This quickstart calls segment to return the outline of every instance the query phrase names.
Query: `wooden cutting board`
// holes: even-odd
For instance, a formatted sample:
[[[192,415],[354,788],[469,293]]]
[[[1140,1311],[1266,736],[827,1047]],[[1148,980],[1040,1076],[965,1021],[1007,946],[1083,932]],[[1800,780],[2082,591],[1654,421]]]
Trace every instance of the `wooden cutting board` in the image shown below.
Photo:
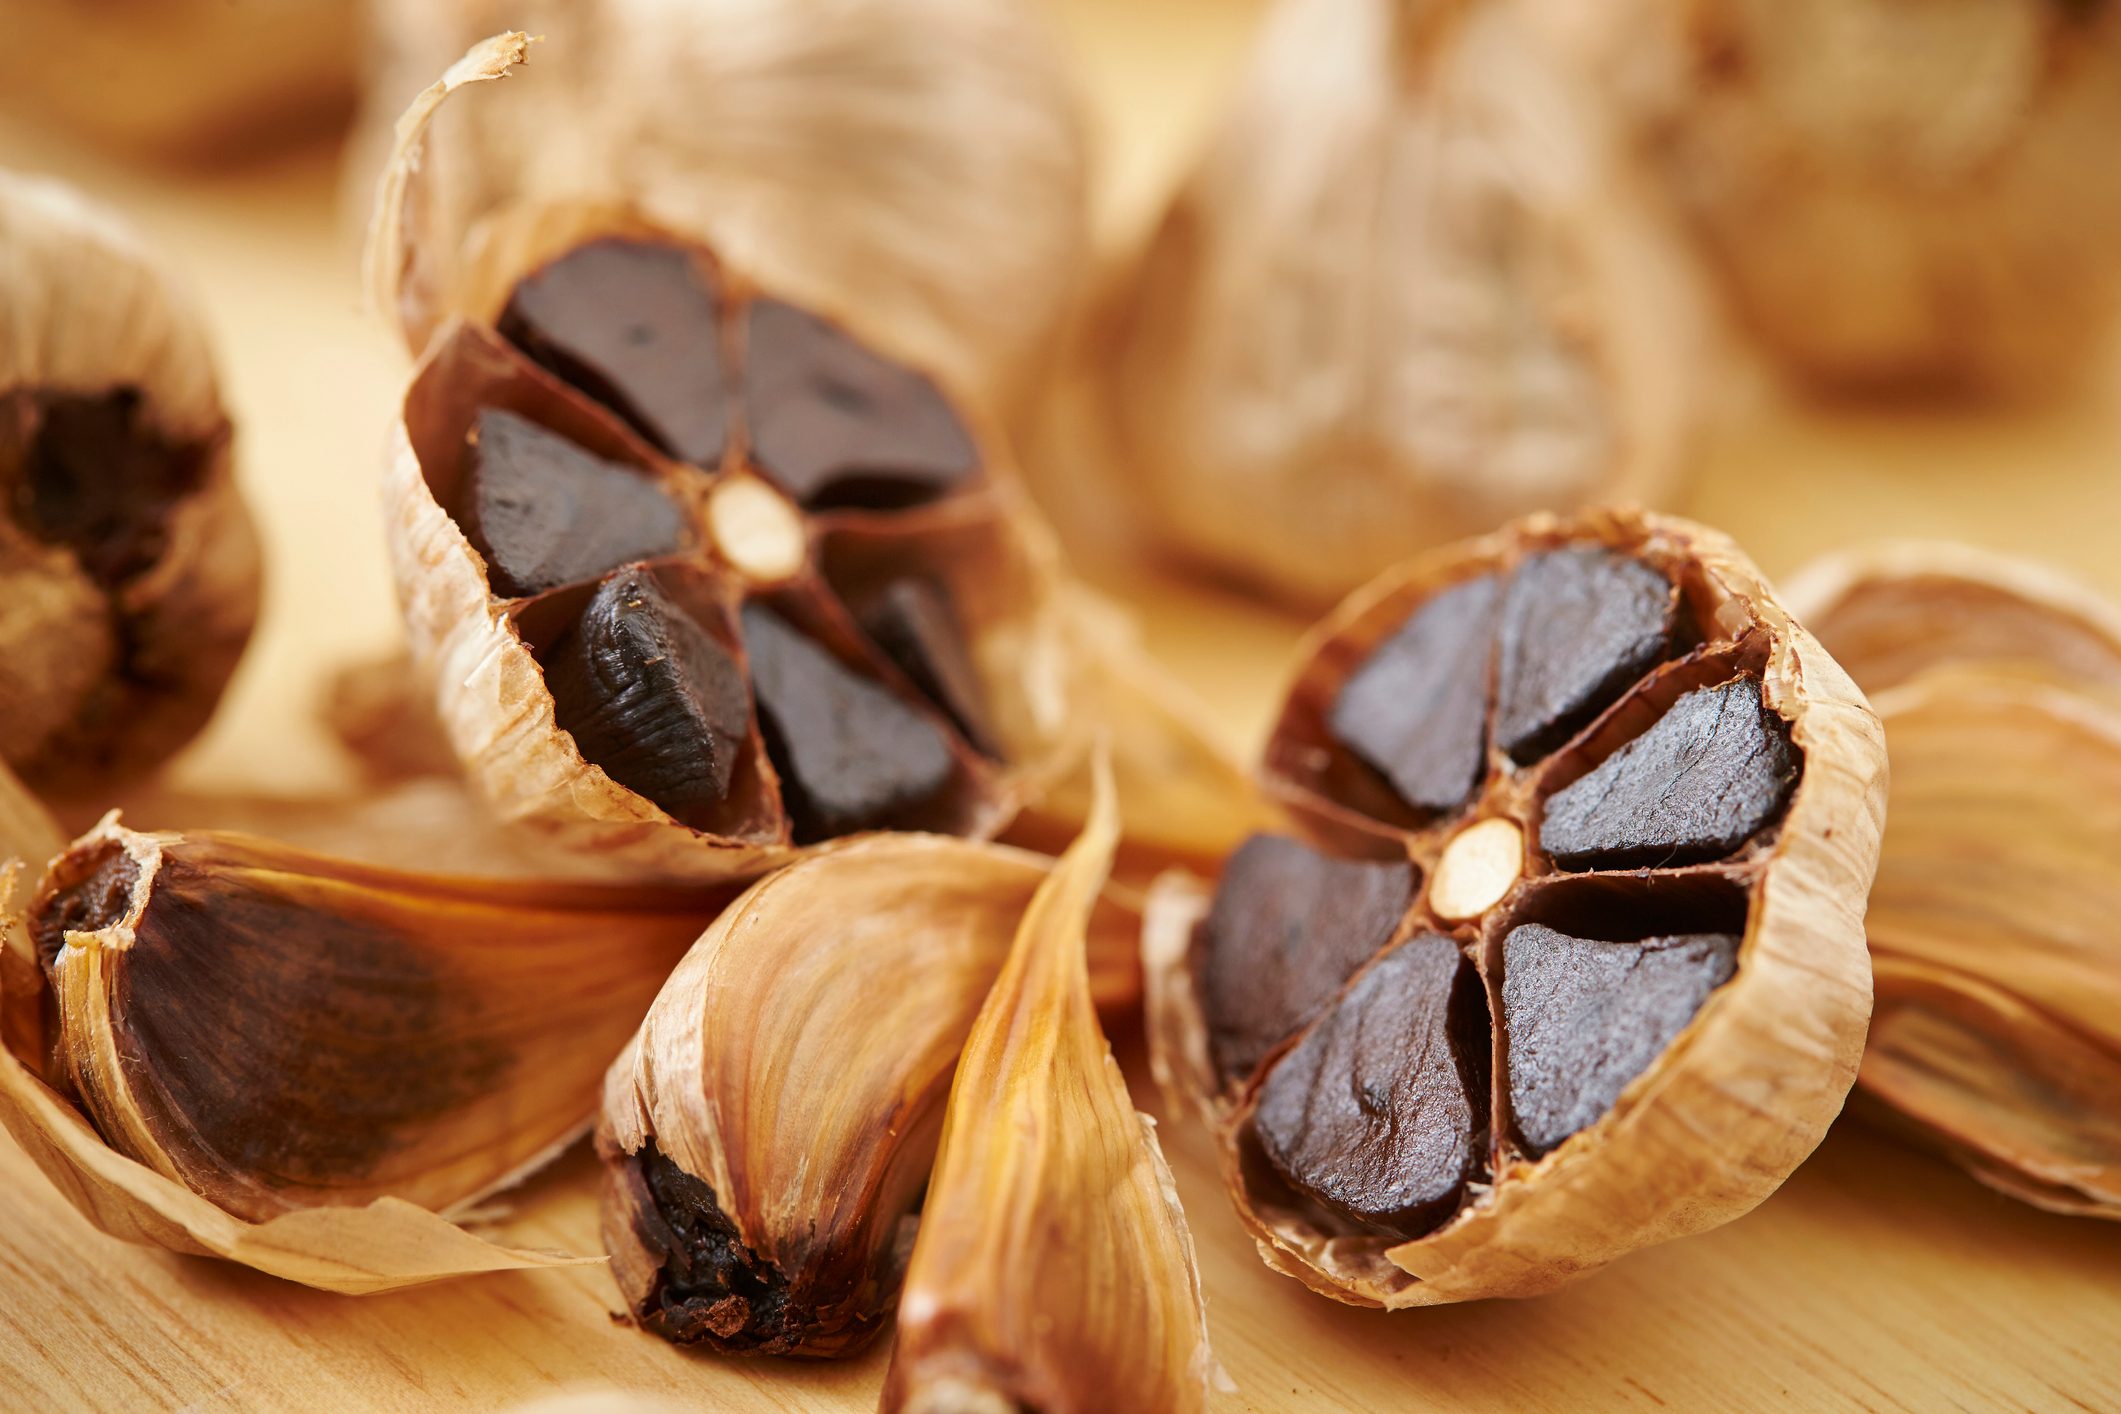
[[[1216,1350],[1237,1387],[1221,1406],[1234,1409],[2121,1409],[2121,1226],[2049,1217],[1989,1193],[1942,1164],[1848,1120],[1784,1189],[1753,1215],[1709,1235],[1636,1255],[1572,1290],[1541,1300],[1386,1314],[1336,1307],[1260,1266],[1220,1191],[1201,1135],[1182,1123],[1164,1132],[1199,1247]],[[873,1407],[885,1355],[827,1367],[687,1356],[613,1321],[618,1296],[601,1268],[500,1276],[378,1298],[333,1298],[220,1264],[125,1246],[90,1229],[3,1137],[0,1144],[0,1409],[494,1409],[574,1391],[621,1391],[687,1408],[857,1410]],[[46,136],[0,127],[0,163],[60,173],[120,203],[192,273],[208,304],[241,432],[241,476],[267,530],[271,596],[258,641],[217,724],[180,765],[180,782],[205,788],[294,791],[343,785],[346,771],[307,716],[323,669],[396,643],[374,477],[402,364],[358,309],[351,245],[333,215],[333,154],[317,152],[239,174],[172,179],[115,167]],[[1718,432],[1680,509],[1732,531],[1773,574],[1831,547],[1876,534],[1950,535],[2055,558],[2121,593],[2121,363],[2088,397],[2064,408],[1993,418],[1789,408],[1769,397]],[[1257,0],[1057,0],[1063,32],[1082,58],[1102,155],[1099,228],[1108,236],[1137,227],[1199,132]],[[1213,704],[1215,725],[1247,745],[1257,740],[1300,623],[1193,586],[1129,576],[1112,582],[1141,611],[1149,645]],[[590,1161],[579,1150],[511,1198],[510,1241],[596,1252]],[[1148,1096],[1134,1038],[1119,1038],[1139,1095]]]

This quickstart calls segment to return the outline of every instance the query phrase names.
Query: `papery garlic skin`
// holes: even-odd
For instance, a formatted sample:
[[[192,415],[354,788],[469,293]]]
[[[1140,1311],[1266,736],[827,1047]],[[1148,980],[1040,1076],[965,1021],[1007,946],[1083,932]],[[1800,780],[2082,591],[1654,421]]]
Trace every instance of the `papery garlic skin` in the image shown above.
[[[226,0],[155,0],[118,7],[80,4],[75,0],[0,0],[0,91],[7,106],[130,154],[183,164],[243,156],[296,135],[315,135],[346,116],[354,99],[360,22],[360,0],[277,0],[256,4],[231,4]]]
[[[2045,0],[1919,0],[1646,0],[1597,9],[1602,84],[1627,107],[1649,155],[1713,261],[1740,324],[1797,380],[1826,390],[2038,395],[2070,382],[2112,332],[2121,292],[2121,177],[2115,174],[2110,140],[2121,123],[2121,15],[2112,6]]]
[[[33,788],[60,796],[92,793],[143,773],[171,754],[205,724],[246,643],[259,606],[259,551],[252,523],[233,481],[229,426],[199,316],[160,264],[113,216],[58,183],[0,172],[0,485],[14,509],[0,521],[0,650],[8,680],[0,690],[0,754]],[[56,485],[39,492],[30,463],[50,407],[117,398],[132,421],[126,437],[143,438],[185,465],[181,489]],[[93,552],[35,528],[29,511],[47,494],[66,516],[114,516],[122,564],[98,568]],[[140,494],[144,505],[114,509],[76,501],[102,492]]]
[[[367,155],[380,156],[390,123],[422,85],[483,36],[518,28],[541,39],[528,80],[457,104],[437,122],[409,220],[416,257],[390,310],[415,352],[450,313],[490,319],[509,286],[537,262],[512,263],[510,249],[547,203],[627,206],[655,225],[710,243],[773,290],[862,330],[882,332],[977,403],[1005,402],[1042,353],[1070,294],[1087,242],[1085,154],[1076,102],[1040,16],[1017,0],[548,0],[509,5],[488,0],[391,0],[377,16],[386,59],[373,88]]]
[[[1101,359],[1129,480],[1113,494],[1137,497],[1152,534],[1176,553],[1298,603],[1326,603],[1414,550],[1491,527],[1517,513],[1599,499],[1656,501],[1671,485],[1689,435],[1702,325],[1688,255],[1627,164],[1601,104],[1542,43],[1520,2],[1424,8],[1380,0],[1282,0],[1201,165],[1181,191],[1141,264]]]
[[[2059,571],[1968,547],[1894,542],[1827,556],[1792,579],[1791,592],[1830,643],[1847,643],[1852,671],[1881,685],[1875,701],[1888,731],[1893,773],[1890,815],[1866,926],[1877,977],[1877,1015],[1860,1080],[1861,1090],[1988,1185],[2052,1211],[2121,1218],[2121,1105],[2112,1078],[2121,1075],[2121,950],[2112,932],[2121,892],[2121,609]]]
[[[1175,1411],[1204,1409],[1211,1361],[1192,1241],[1150,1119],[1137,1113],[1096,1018],[1084,951],[1096,892],[1110,871],[1118,829],[1107,775],[1100,796],[1085,831],[1031,900],[1001,973],[974,1023],[959,1059],[898,1317],[898,1337],[881,1405],[884,1410],[940,1411],[980,1404],[1054,1411],[1103,1409],[1121,1391],[1126,1407]]]

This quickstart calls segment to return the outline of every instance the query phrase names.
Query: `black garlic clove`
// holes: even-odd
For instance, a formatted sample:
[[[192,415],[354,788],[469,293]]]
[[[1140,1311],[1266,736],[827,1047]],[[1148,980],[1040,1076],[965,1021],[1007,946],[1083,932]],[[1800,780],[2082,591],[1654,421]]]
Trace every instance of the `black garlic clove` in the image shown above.
[[[1520,765],[1553,751],[1665,658],[1671,644],[1676,606],[1673,587],[1662,575],[1643,563],[1602,548],[1570,548],[1528,558],[1512,576],[1500,619],[1495,737],[1498,745]]]
[[[973,747],[991,758],[998,757],[988,725],[984,688],[971,657],[963,624],[949,592],[936,580],[919,574],[893,578],[857,601],[851,610],[871,641],[956,727]]]
[[[72,549],[85,572],[100,585],[116,585],[137,577],[162,559],[168,540],[168,525],[179,504],[203,487],[215,445],[168,443],[143,417],[141,392],[135,387],[90,394],[19,391],[0,399],[0,469],[12,469],[8,489],[13,501],[0,509],[36,540]]]
[[[743,609],[742,619],[762,733],[776,770],[797,843],[810,843],[862,830],[933,826],[956,779],[956,763],[942,728],[881,685],[855,671],[766,606],[754,602]]]
[[[620,565],[671,553],[684,541],[680,511],[642,471],[595,456],[564,437],[515,414],[490,407],[480,411],[456,516],[485,563],[493,591],[505,597],[521,597],[599,576]]]
[[[517,285],[498,323],[499,331],[538,363],[622,417],[664,452],[707,469],[719,465],[725,441],[727,417],[716,294],[694,257],[672,246],[616,238],[594,241],[537,270]]]
[[[546,683],[554,698],[557,723],[572,735],[583,756],[618,782],[694,828],[708,829],[725,801],[749,735],[750,706],[743,675],[733,655],[666,595],[650,573],[636,565],[614,574],[595,591],[573,628],[545,655]]]
[[[777,300],[757,300],[748,308],[743,403],[753,457],[763,474],[808,509],[896,509],[930,502],[965,485],[979,468],[978,451],[967,429],[931,378],[866,349],[832,324]]]
[[[1699,689],[1681,696],[1649,730],[1547,801],[1540,833],[1541,846],[1561,868],[1580,870],[1675,866],[1719,858],[1733,852],[1776,819],[1796,780],[1799,767],[1786,725],[1763,706],[1759,679],[1744,676],[1721,686]]]
[[[1487,672],[1498,597],[1498,580],[1492,574],[1466,582],[1433,598],[1372,652],[1365,664],[1344,683],[1328,714],[1327,727],[1343,746],[1382,774],[1402,800],[1419,812],[1437,814],[1457,809],[1471,796],[1483,774]]]
[[[1449,938],[1423,933],[1375,962],[1272,1070],[1262,1087],[1253,1126],[1263,1154],[1290,1186],[1360,1229],[1405,1239],[1431,1230],[1457,1210],[1469,1183],[1482,1173],[1481,1149],[1486,1129],[1487,1040],[1484,997],[1475,970]]]
[[[1674,935],[1627,943],[1579,939],[1535,923],[1513,928],[1504,941],[1501,997],[1508,1090],[1518,1138],[1532,1156],[1544,1154],[1609,1112],[1627,1085],[1649,1067],[1694,1016],[1711,993],[1734,976],[1739,938],[1728,934]]]
[[[1210,911],[1199,926],[1198,989],[1217,1073],[1226,1082],[1248,1076],[1266,1055],[1328,1006],[1349,977],[1385,945],[1412,901],[1416,879],[1411,863],[1340,860],[1319,853],[1289,838],[1255,834],[1227,861]]]

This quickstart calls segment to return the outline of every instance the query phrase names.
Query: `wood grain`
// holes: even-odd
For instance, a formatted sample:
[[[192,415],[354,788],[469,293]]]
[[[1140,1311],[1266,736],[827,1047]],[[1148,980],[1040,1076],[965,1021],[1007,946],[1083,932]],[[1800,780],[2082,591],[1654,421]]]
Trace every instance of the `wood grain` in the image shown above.
[[[1164,1132],[1199,1246],[1216,1350],[1236,1384],[1228,1409],[2121,1409],[2121,1227],[2049,1217],[1989,1193],[1942,1165],[1850,1119],[1780,1193],[1750,1217],[1701,1238],[1640,1254],[1553,1298],[1385,1315],[1328,1304],[1259,1265],[1212,1176],[1202,1135],[1183,1123]],[[0,1145],[0,1409],[495,1409],[573,1389],[614,1388],[695,1408],[855,1410],[873,1407],[885,1354],[833,1367],[716,1360],[682,1354],[613,1321],[618,1296],[601,1268],[501,1276],[384,1297],[333,1298],[219,1264],[127,1247],[95,1232],[62,1203],[17,1148]],[[339,786],[348,773],[307,717],[325,668],[397,642],[374,489],[402,363],[358,309],[351,245],[330,212],[336,177],[327,152],[238,173],[177,178],[120,169],[45,135],[0,127],[0,162],[62,174],[119,203],[188,270],[206,298],[240,427],[241,476],[268,534],[270,597],[260,638],[214,728],[180,763],[178,786],[279,791]],[[1714,433],[1681,509],[1730,531],[1774,574],[1852,539],[1881,534],[1947,534],[2052,557],[2121,593],[2121,363],[2083,397],[2056,408],[1989,416],[1798,407],[1758,389]],[[1061,0],[1061,32],[1082,57],[1104,169],[1098,228],[1110,240],[1138,228],[1200,132],[1258,0]],[[1219,726],[1244,743],[1261,733],[1300,623],[1200,588],[1125,572],[1109,581],[1142,609],[1149,646],[1204,693]],[[597,1251],[589,1158],[579,1150],[517,1195],[503,1234],[521,1243]],[[1123,1041],[1138,1097],[1149,1094],[1133,1044]]]

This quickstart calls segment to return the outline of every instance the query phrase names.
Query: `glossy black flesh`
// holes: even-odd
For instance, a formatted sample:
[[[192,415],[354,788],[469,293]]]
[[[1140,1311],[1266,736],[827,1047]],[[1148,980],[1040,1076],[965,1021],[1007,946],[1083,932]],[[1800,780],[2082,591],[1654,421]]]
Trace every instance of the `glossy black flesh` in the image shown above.
[[[1609,1111],[1627,1085],[1648,1068],[1695,1015],[1711,993],[1735,974],[1739,937],[1728,934],[1674,935],[1630,943],[1579,939],[1536,923],[1513,928],[1503,944],[1502,1013],[1508,1089],[1517,1135],[1528,1155],[1541,1156]]]
[[[723,370],[719,313],[715,289],[696,260],[680,248],[612,237],[591,242],[546,265],[517,285],[499,321],[499,332],[537,362],[632,424],[641,434],[667,454],[709,469],[719,465],[726,437],[728,393]]]
[[[1499,594],[1497,577],[1489,575],[1460,584],[1430,600],[1375,649],[1367,661],[1347,680],[1327,714],[1327,728],[1346,749],[1379,772],[1406,804],[1422,814],[1444,814],[1466,803],[1483,775],[1488,668]]]
[[[1798,776],[1798,760],[1786,723],[1763,707],[1760,680],[1749,676],[1682,695],[1650,729],[1621,748],[1599,766],[1547,800],[1540,832],[1540,846],[1564,869],[1619,869],[1673,866],[1725,857],[1770,825],[1782,809]]]
[[[653,1288],[634,1310],[644,1328],[676,1344],[701,1344],[724,1353],[777,1355],[842,1352],[863,1340],[881,1320],[881,1312],[841,1315],[838,1326],[820,1326],[820,1312],[804,1305],[783,1273],[746,1246],[733,1222],[720,1208],[712,1186],[682,1169],[649,1140],[641,1151],[621,1161],[629,1167],[637,1198],[627,1215],[636,1238],[659,1263]],[[828,1352],[805,1352],[806,1343],[830,1340]]]
[[[1362,973],[1338,1002],[1273,1069],[1262,1086],[1252,1128],[1266,1159],[1290,1187],[1358,1229],[1403,1240],[1431,1231],[1458,1210],[1469,1183],[1481,1175],[1487,1128],[1488,1045],[1484,996],[1476,971],[1448,938],[1426,933],[1403,943]]]
[[[957,765],[943,728],[877,682],[856,672],[765,605],[754,602],[743,609],[742,620],[762,734],[781,783],[782,796],[797,843],[810,843],[868,829],[942,828],[941,813],[956,781]]]
[[[984,689],[970,654],[963,624],[948,590],[932,578],[907,574],[890,580],[855,602],[851,609],[870,640],[956,727],[974,748],[991,758],[999,757],[988,724]]]
[[[508,411],[488,408],[480,411],[455,516],[486,564],[492,590],[503,597],[521,597],[600,576],[625,563],[668,555],[684,542],[683,520],[677,508],[643,471],[601,459],[562,436]]]
[[[178,504],[203,486],[217,444],[176,444],[165,440],[148,425],[138,389],[123,387],[93,395],[21,389],[0,398],[0,485],[12,499],[5,510],[16,524],[38,541],[71,549],[90,578],[107,587],[133,579],[159,562],[167,548],[168,524]]]
[[[1384,946],[1414,900],[1415,873],[1411,863],[1335,860],[1288,838],[1254,834],[1226,862],[1210,912],[1200,925],[1197,942],[1199,994],[1218,1075],[1226,1083],[1246,1077],[1269,1053],[1327,1006],[1348,978]]]
[[[745,344],[744,409],[752,456],[763,474],[808,509],[894,509],[927,503],[969,484],[979,468],[978,452],[968,431],[932,379],[868,350],[832,324],[777,300],[757,300],[748,307]]]
[[[1670,583],[1649,566],[1606,549],[1577,546],[1527,558],[1513,575],[1505,598],[1498,635],[1495,739],[1513,760],[1523,765],[1553,751],[1665,658],[1671,649],[1677,601]]]
[[[748,738],[750,704],[743,673],[733,655],[666,595],[650,573],[636,565],[610,576],[589,600],[575,625],[543,656],[546,681],[554,699],[558,725],[571,734],[585,759],[682,822],[708,831],[725,801]]]

